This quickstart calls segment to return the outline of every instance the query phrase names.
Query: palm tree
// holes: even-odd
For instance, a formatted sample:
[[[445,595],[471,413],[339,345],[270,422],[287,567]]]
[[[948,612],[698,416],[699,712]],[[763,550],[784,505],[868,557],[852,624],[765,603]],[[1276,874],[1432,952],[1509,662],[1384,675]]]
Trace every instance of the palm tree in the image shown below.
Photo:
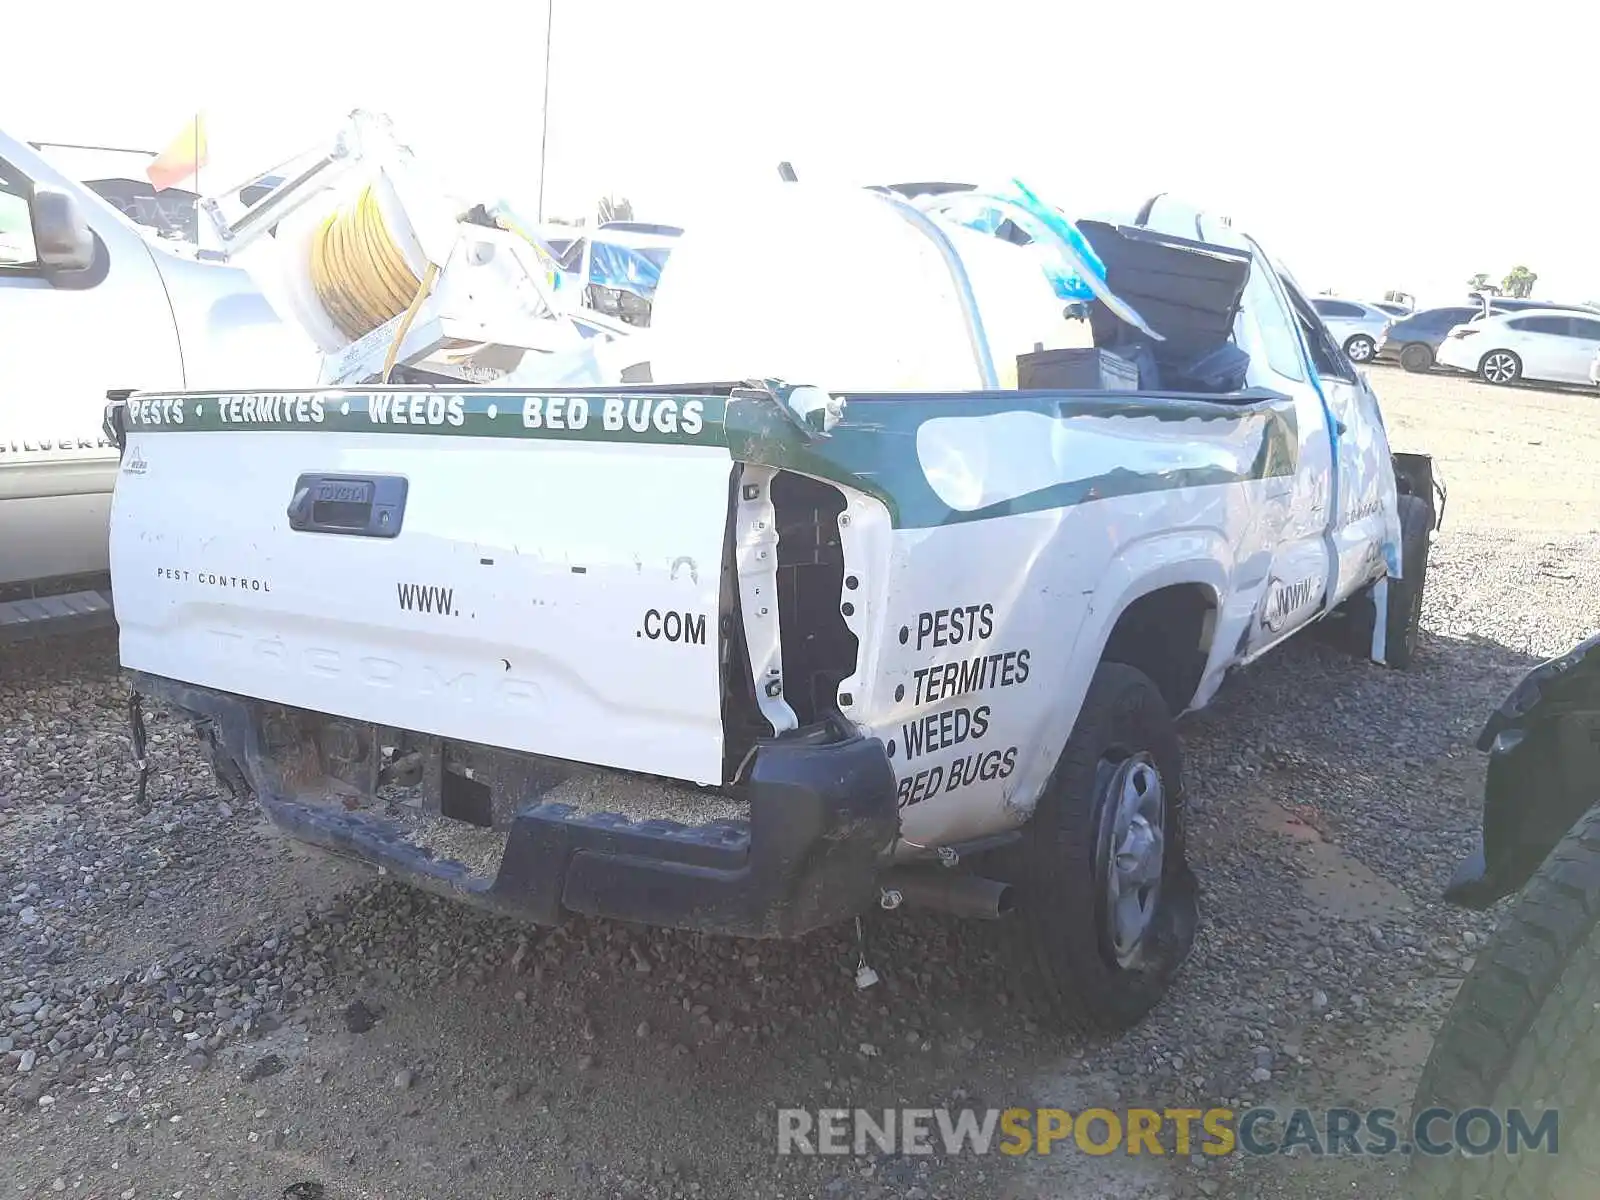
[[[1504,278],[1502,286],[1505,292],[1515,298],[1526,298],[1530,296],[1538,276],[1524,265],[1518,265]]]

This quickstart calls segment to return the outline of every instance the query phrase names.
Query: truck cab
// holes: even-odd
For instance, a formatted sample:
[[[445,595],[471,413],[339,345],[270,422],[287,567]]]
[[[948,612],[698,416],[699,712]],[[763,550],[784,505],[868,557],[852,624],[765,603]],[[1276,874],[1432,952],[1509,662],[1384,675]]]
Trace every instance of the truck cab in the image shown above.
[[[0,130],[0,486],[0,640],[108,621],[108,518],[118,453],[100,429],[107,394],[114,389],[167,389],[224,384],[231,378],[305,384],[315,379],[315,361],[300,331],[283,325],[244,270],[221,263],[203,262],[170,248],[25,141]]]
[[[1245,658],[1254,658],[1341,603],[1353,589],[1372,577],[1380,547],[1395,551],[1400,541],[1390,450],[1378,398],[1359,367],[1345,354],[1290,271],[1261,245],[1221,217],[1161,194],[1145,203],[1139,223],[1163,232],[1248,251],[1253,262],[1234,333],[1236,343],[1251,356],[1254,383],[1282,392],[1294,400],[1298,441],[1297,472],[1287,487],[1288,517],[1272,561],[1266,607],[1246,638]],[[1204,682],[1202,702],[1221,680],[1214,674]],[[1398,572],[1399,562],[1390,560],[1385,565]]]

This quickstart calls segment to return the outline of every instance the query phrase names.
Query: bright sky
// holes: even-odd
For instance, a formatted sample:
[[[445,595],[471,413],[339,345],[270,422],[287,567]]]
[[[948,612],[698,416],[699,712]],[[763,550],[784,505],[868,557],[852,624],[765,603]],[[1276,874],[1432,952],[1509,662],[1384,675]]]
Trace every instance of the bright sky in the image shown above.
[[[1600,300],[1600,240],[1593,235],[1594,75],[1600,4],[1418,0],[1311,5],[1285,0],[1145,0],[1124,4],[819,0],[780,6],[768,0],[554,0],[545,214],[582,214],[605,192],[631,196],[639,219],[674,220],[703,188],[773,175],[780,159],[792,160],[801,178],[861,182],[1018,177],[1068,212],[1131,206],[1164,189],[1230,215],[1287,263],[1306,287],[1362,296],[1393,286],[1450,301],[1477,270],[1497,280],[1518,261],[1539,272],[1536,298]],[[250,174],[325,136],[353,106],[388,112],[401,136],[463,192],[507,196],[532,213],[538,190],[546,8],[542,0],[343,7],[335,0],[211,6],[181,21],[78,17],[94,31],[71,39],[70,65],[56,52],[10,55],[0,81],[6,130],[26,138],[161,148],[198,107],[213,113],[212,152]],[[55,35],[16,44],[64,46]]]

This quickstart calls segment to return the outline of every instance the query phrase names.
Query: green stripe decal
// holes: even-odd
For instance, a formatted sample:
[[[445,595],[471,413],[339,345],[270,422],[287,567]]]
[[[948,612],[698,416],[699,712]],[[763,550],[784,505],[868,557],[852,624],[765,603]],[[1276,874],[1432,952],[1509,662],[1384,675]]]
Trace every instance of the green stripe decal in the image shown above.
[[[341,433],[381,433],[666,444],[723,445],[724,396],[706,394],[575,391],[535,393],[522,390],[474,389],[459,393],[399,388],[367,391],[136,395],[127,402],[129,431],[323,431]]]
[[[884,502],[896,528],[929,528],[1065,507],[1120,496],[1289,476],[1297,469],[1298,439],[1294,402],[1264,389],[1223,398],[1116,392],[1016,392],[846,395],[846,417],[827,435],[810,435],[774,399],[745,390],[731,398],[705,391],[569,389],[540,392],[482,387],[454,392],[398,387],[355,391],[136,395],[127,401],[128,432],[229,431],[317,431],[726,447],[733,459],[813,476],[863,491]],[[952,507],[930,484],[919,454],[919,432],[928,421],[978,418],[1026,412],[1062,423],[1063,430],[1117,437],[1127,420],[1191,426],[1192,436],[1154,439],[1129,434],[1127,464],[1073,478],[1073,451],[1065,451],[1056,482],[972,510]],[[984,470],[1004,469],[991,458]]]
[[[1291,398],[1259,390],[1222,401],[1212,397],[1130,395],[1126,393],[970,393],[937,397],[881,395],[847,397],[845,419],[826,437],[810,439],[770,403],[731,401],[727,415],[727,441],[735,459],[820,477],[867,492],[885,503],[895,528],[929,528],[1065,507],[1106,498],[1191,487],[1230,484],[1293,475],[1298,459],[1297,423]],[[952,508],[930,486],[918,452],[918,432],[927,420],[988,416],[1025,411],[1074,423],[1121,417],[1194,424],[1193,439],[1173,440],[1160,469],[1114,469],[1036,490],[972,511]],[[1233,447],[1244,466],[1233,468],[1216,463],[1218,447]]]

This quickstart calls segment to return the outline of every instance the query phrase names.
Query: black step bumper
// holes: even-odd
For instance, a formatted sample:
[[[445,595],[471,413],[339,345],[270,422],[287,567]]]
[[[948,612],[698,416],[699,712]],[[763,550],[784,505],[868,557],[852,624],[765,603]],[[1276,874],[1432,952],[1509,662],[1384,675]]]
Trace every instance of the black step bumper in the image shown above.
[[[820,730],[758,745],[735,792],[748,803],[748,820],[717,820],[694,826],[663,819],[641,820],[520,798],[534,758],[514,752],[433,739],[423,785],[424,804],[439,812],[443,764],[456,750],[472,754],[476,778],[503,781],[508,795],[495,800],[495,827],[505,835],[497,869],[473,869],[407,839],[404,825],[349,803],[332,784],[331,764],[347,795],[363,791],[362,771],[375,783],[375,769],[349,748],[379,743],[375,728],[143,674],[134,679],[138,694],[193,718],[222,780],[244,778],[275,825],[297,839],[364,862],[417,887],[540,924],[554,924],[572,912],[655,925],[755,937],[790,937],[858,914],[878,899],[877,880],[899,828],[894,776],[882,742],[857,736],[838,738]],[[291,747],[282,738],[286,720],[302,733]]]

